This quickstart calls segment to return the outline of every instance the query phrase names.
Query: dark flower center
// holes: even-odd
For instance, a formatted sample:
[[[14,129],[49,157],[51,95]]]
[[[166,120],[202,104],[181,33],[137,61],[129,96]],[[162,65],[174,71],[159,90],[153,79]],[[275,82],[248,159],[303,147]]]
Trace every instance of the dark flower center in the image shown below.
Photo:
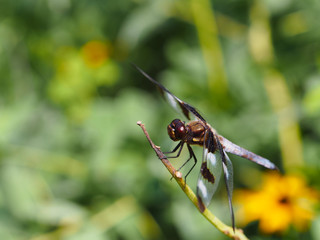
[[[290,200],[288,196],[281,196],[283,197],[279,199],[279,203],[282,204],[286,205],[289,204]]]

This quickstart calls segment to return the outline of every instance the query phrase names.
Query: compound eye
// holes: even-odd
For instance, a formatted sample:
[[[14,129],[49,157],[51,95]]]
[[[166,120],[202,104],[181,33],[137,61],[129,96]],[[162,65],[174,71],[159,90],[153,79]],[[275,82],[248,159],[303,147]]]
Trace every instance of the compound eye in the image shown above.
[[[181,124],[180,122],[178,125],[177,124],[175,129],[176,131],[176,135],[182,137],[184,136],[185,132],[185,127],[183,123]]]
[[[175,138],[180,140],[183,139],[186,133],[185,125],[184,124],[181,120],[177,119],[176,119],[174,120],[173,120],[171,124],[170,124],[172,128],[173,129],[175,134]]]

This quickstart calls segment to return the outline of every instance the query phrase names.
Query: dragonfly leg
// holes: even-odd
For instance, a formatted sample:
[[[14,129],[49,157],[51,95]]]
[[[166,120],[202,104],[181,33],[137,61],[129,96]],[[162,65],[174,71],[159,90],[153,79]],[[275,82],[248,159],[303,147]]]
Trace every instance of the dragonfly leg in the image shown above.
[[[184,143],[185,142],[181,141],[180,142],[172,151],[168,152],[164,152],[164,154],[168,154],[175,153],[178,149],[178,152],[176,156],[169,156],[166,158],[178,158],[180,156],[182,149],[184,145]]]
[[[192,158],[194,159],[194,163],[191,168],[187,173],[185,176],[185,183],[186,181],[187,176],[188,176],[195,166],[197,162],[197,161],[196,157],[191,147],[189,147],[191,146],[187,144],[188,149],[189,153],[190,154],[188,159],[181,165],[177,171],[180,171]]]

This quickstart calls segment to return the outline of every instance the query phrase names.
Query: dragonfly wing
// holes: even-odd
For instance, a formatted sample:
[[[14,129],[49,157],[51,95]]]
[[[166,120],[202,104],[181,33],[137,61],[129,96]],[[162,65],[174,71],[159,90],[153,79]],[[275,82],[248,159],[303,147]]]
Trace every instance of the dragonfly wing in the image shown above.
[[[226,187],[228,198],[229,208],[231,215],[232,226],[235,231],[235,223],[233,207],[232,203],[233,187],[233,168],[232,163],[228,156],[224,150],[220,142],[218,141],[217,140],[218,144],[219,152],[221,153],[222,159],[222,164],[223,168],[224,176]]]
[[[224,151],[234,154],[247,159],[265,167],[269,169],[278,169],[277,166],[267,159],[260,156],[235,144],[230,141],[222,136],[218,134],[218,138],[220,142],[223,147]]]
[[[149,80],[154,84],[157,86],[165,100],[178,112],[183,114],[188,120],[191,120],[190,114],[194,116],[197,119],[201,120],[205,122],[204,118],[200,115],[198,111],[192,106],[188,104],[181,100],[173,94],[166,88],[161,84],[155,80],[146,73],[136,65],[132,64],[135,68]]]
[[[207,139],[204,145],[203,157],[199,176],[197,186],[197,196],[198,200],[199,208],[202,212],[209,205],[213,195],[217,189],[220,179],[222,171],[222,159],[219,151],[215,151],[214,141],[214,137],[212,131],[207,131],[208,136],[204,138]]]

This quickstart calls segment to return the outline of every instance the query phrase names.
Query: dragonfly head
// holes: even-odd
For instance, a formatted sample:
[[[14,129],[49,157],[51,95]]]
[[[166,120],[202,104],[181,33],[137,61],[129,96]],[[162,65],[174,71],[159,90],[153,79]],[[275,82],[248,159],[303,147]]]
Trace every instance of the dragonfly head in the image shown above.
[[[177,141],[182,140],[185,138],[187,132],[186,129],[184,122],[178,119],[175,119],[169,124],[167,128],[168,134],[173,141]]]

